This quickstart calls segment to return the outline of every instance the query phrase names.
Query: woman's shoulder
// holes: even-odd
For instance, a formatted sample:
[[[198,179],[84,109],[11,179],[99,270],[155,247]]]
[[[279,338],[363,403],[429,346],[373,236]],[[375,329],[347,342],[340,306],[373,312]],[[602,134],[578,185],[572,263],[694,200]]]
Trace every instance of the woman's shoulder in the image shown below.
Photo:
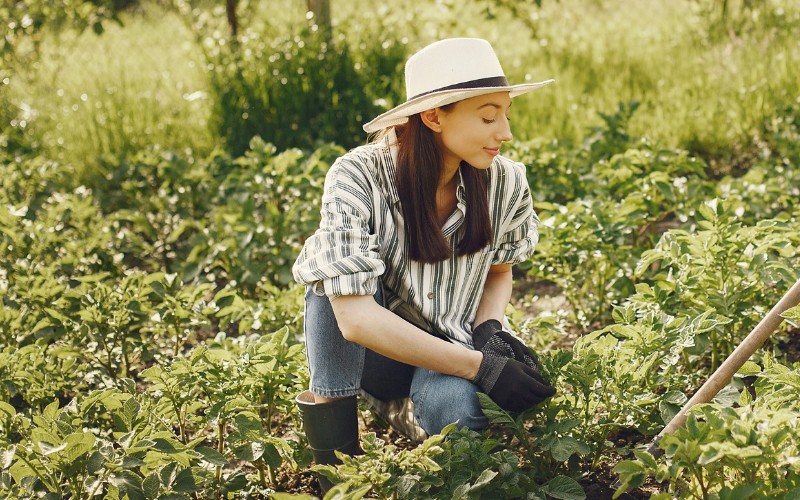
[[[340,165],[344,168],[365,172],[374,172],[378,169],[385,147],[380,144],[370,143],[353,148],[345,153],[337,159],[334,165]]]
[[[328,183],[331,187],[346,185],[353,187],[358,186],[363,190],[368,190],[384,185],[386,181],[386,148],[378,144],[366,144],[352,149],[340,156],[333,164],[329,170],[326,177]]]
[[[524,164],[501,155],[498,155],[494,160],[490,168],[491,177],[499,182],[502,181],[517,184],[527,184],[526,168]]]

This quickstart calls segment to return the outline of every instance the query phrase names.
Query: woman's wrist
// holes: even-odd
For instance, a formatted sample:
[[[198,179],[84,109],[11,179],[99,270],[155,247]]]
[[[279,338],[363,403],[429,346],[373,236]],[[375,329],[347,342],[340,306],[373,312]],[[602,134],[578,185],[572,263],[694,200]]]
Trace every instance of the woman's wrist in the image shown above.
[[[477,376],[481,364],[483,360],[483,354],[481,351],[472,350],[468,351],[469,356],[468,359],[467,371],[464,378],[470,381],[474,381]]]

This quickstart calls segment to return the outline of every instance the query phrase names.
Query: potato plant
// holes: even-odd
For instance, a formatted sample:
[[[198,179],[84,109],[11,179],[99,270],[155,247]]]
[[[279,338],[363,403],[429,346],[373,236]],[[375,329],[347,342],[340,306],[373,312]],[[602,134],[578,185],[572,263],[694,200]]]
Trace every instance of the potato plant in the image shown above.
[[[254,138],[249,151],[236,159],[218,152],[202,158],[153,148],[112,167],[109,175],[80,186],[70,171],[36,156],[2,156],[0,202],[0,495],[12,498],[43,497],[117,498],[284,497],[317,491],[292,484],[311,464],[292,398],[308,384],[302,338],[303,290],[290,283],[289,267],[304,238],[316,227],[324,171],[341,148],[327,145],[314,152],[282,151]],[[709,178],[704,160],[630,136],[625,126],[636,106],[622,105],[578,146],[560,142],[518,144],[512,153],[531,166],[531,185],[542,220],[540,249],[518,276],[535,283],[548,280],[567,298],[567,307],[527,319],[524,310],[509,311],[522,336],[537,348],[545,373],[559,390],[554,398],[522,414],[509,415],[484,397],[481,401],[493,425],[481,434],[453,427],[418,446],[399,446],[383,438],[367,418],[363,456],[347,458],[342,466],[315,468],[336,482],[331,498],[586,498],[584,487],[597,471],[617,471],[623,488],[649,485],[670,496],[737,498],[794,495],[799,484],[795,465],[798,375],[790,352],[780,352],[785,327],[713,402],[694,411],[689,426],[661,441],[662,457],[649,456],[643,448],[790,285],[800,267],[797,195],[798,170],[791,147],[795,122],[775,120],[770,138],[782,156],[764,156],[742,177]],[[785,313],[793,334],[800,320],[796,308]]]

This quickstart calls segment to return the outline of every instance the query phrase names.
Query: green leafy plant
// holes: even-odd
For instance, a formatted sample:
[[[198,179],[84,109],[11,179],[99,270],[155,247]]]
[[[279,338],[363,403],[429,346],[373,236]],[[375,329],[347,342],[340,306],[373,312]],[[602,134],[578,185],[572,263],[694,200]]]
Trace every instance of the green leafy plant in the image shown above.
[[[377,23],[369,44],[353,44],[347,37],[337,36],[331,40],[328,30],[318,30],[315,24],[292,23],[295,28],[277,36],[273,26],[248,25],[238,37],[231,38],[226,31],[210,29],[218,20],[214,13],[191,7],[188,3],[176,2],[185,19],[191,24],[198,46],[202,48],[207,64],[212,107],[210,125],[224,140],[228,151],[237,155],[244,153],[253,137],[261,136],[282,150],[293,147],[310,148],[332,141],[350,148],[363,142],[364,134],[360,125],[380,112],[378,98],[400,103],[399,86],[385,76],[400,74],[407,55],[406,46],[395,37],[386,35],[392,31]],[[274,34],[270,37],[262,36],[268,30]]]
[[[226,165],[220,165],[222,178],[218,186],[213,209],[207,214],[208,223],[196,219],[169,236],[172,242],[184,236],[191,250],[180,267],[184,281],[207,275],[232,281],[251,289],[262,281],[284,285],[291,281],[290,269],[302,243],[318,226],[319,214],[319,196],[310,196],[309,193],[320,192],[326,171],[335,156],[343,151],[337,147],[324,147],[309,155],[295,149],[276,154],[276,147],[254,138],[248,153]],[[187,232],[188,227],[193,227],[195,231]]]
[[[148,410],[149,402],[129,393],[112,389],[90,393],[82,400],[74,399],[61,408],[56,400],[31,418],[15,412],[12,406],[1,403],[6,423],[13,424],[15,431],[20,437],[15,444],[3,451],[3,479],[0,483],[0,491],[20,495],[68,494],[77,497],[93,497],[99,494],[145,498],[155,498],[164,494],[197,491],[191,487],[203,473],[201,468],[191,469],[200,462],[202,455],[192,450],[193,446],[178,446],[171,432],[161,429]],[[109,415],[113,416],[113,433],[97,433],[90,431]]]
[[[637,267],[637,274],[642,274],[655,264],[661,266],[655,279],[662,290],[668,291],[659,306],[663,310],[696,313],[713,308],[717,315],[730,319],[696,340],[698,344],[709,345],[711,370],[720,364],[723,353],[730,352],[765,312],[765,307],[757,304],[767,304],[797,279],[795,273],[797,254],[798,236],[787,216],[761,221],[753,226],[743,225],[725,202],[712,200],[701,205],[698,210],[698,231],[672,230],[664,234],[653,250],[646,251]]]
[[[800,476],[794,464],[799,442],[797,430],[793,424],[795,417],[793,411],[721,407],[714,405],[699,405],[691,410],[685,425],[674,433],[660,438],[659,447],[665,451],[665,457],[661,462],[645,451],[636,452],[637,460],[620,462],[615,469],[620,475],[622,485],[617,492],[617,496],[628,487],[641,485],[649,474],[657,481],[668,481],[670,492],[681,497],[692,498],[747,498],[753,496],[768,498],[792,496],[800,493]]]
[[[206,454],[215,466],[215,483],[221,488],[233,481],[239,481],[238,476],[224,477],[224,466],[233,458],[247,462],[258,471],[259,483],[264,487],[276,484],[275,471],[283,464],[293,465],[293,449],[282,439],[273,435],[272,430],[280,427],[293,411],[291,395],[298,393],[307,383],[301,345],[288,343],[288,328],[270,335],[236,341],[221,337],[208,346],[198,346],[185,358],[177,358],[165,369],[155,365],[141,373],[142,377],[153,385],[147,391],[159,398],[158,413],[166,426],[177,429],[182,443],[187,444],[202,438],[208,430],[214,446]]]

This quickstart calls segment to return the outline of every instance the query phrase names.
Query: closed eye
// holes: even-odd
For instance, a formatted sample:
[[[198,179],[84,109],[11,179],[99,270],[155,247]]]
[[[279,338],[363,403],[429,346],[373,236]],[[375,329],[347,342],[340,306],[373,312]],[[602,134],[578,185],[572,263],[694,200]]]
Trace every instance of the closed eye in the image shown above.
[[[491,124],[496,122],[496,119],[489,119],[483,118],[483,122],[487,124]],[[507,115],[506,118],[506,120],[510,122],[511,121],[511,117]]]

